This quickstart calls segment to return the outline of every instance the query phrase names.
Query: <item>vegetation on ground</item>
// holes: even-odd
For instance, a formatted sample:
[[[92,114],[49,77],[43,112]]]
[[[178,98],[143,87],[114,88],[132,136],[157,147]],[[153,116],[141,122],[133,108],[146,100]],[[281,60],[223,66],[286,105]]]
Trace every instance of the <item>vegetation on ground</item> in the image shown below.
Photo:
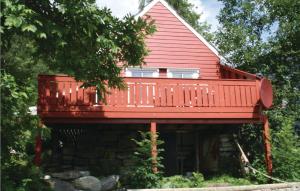
[[[200,173],[194,173],[196,172],[192,173],[190,177],[186,177],[179,175],[177,175],[169,177],[163,177],[159,183],[159,186],[157,187],[164,188],[186,188],[203,187],[204,185],[204,178],[202,174]]]
[[[228,186],[249,185],[254,183],[252,181],[251,183],[248,179],[244,178],[239,178],[233,177],[229,175],[225,175],[215,176],[211,178],[204,178],[204,176],[200,173],[192,172],[191,176],[187,176],[177,175],[169,177],[165,177],[160,181],[159,186],[161,188],[190,188],[205,187],[224,186]]]

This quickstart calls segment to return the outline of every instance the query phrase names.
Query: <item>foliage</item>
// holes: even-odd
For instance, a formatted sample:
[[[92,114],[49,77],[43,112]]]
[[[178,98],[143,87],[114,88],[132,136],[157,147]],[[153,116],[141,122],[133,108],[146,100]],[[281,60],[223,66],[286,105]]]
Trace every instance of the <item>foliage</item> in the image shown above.
[[[221,176],[216,176],[208,180],[205,180],[204,185],[207,186],[222,184],[231,185],[249,185],[253,183],[248,180],[249,179],[241,178],[237,178],[227,175],[219,175]]]
[[[155,29],[151,22],[148,22],[140,18],[136,19],[132,16],[128,15],[122,20],[112,16],[110,9],[98,9],[94,1],[87,0],[83,1],[23,1],[18,0],[13,3],[9,0],[2,0],[1,29],[2,37],[3,41],[1,45],[2,50],[6,51],[11,45],[10,41],[13,35],[17,35],[31,39],[36,43],[37,52],[35,56],[45,61],[48,65],[50,69],[54,69],[60,72],[74,76],[77,80],[81,80],[85,82],[84,86],[95,86],[103,92],[106,91],[106,85],[110,87],[122,87],[122,79],[119,74],[122,68],[118,63],[122,62],[124,67],[129,65],[136,66],[143,64],[145,55],[147,55],[144,39],[149,34],[153,33]],[[6,64],[6,60],[2,60],[2,63]]]
[[[161,153],[164,150],[159,147],[164,142],[158,139],[158,134],[154,135],[149,132],[140,132],[140,139],[132,139],[136,145],[136,149],[132,156],[133,165],[129,167],[127,176],[128,178],[127,182],[131,188],[157,188],[159,181],[162,177],[163,169]],[[154,159],[152,156],[152,139],[156,139],[157,149],[157,157]],[[158,171],[156,172],[153,171],[153,165],[155,165]],[[155,164],[153,163],[155,160]]]
[[[271,80],[274,88],[274,101],[273,108],[266,113],[269,117],[272,129],[271,133],[273,146],[274,175],[285,180],[300,180],[299,165],[299,138],[296,137],[292,129],[296,120],[299,120],[300,112],[300,92],[299,90],[300,70],[299,60],[300,56],[300,29],[299,25],[300,21],[300,3],[296,0],[285,0],[287,1],[273,0],[266,1],[260,0],[255,1],[245,0],[220,0],[224,5],[218,18],[221,24],[216,36],[216,43],[221,51],[222,55],[229,60],[231,64],[237,67],[253,73],[259,73]],[[252,162],[256,162],[256,168],[262,169],[263,149],[257,145],[262,143],[260,137],[263,135],[257,126],[252,126],[251,130],[242,132],[242,137],[248,139],[243,141],[243,146],[247,148],[253,156],[250,157]],[[294,169],[293,171],[288,169]]]
[[[204,180],[204,178],[202,174],[193,172],[191,177],[187,177],[179,175],[177,175],[169,177],[164,177],[159,183],[161,188],[190,188],[215,186],[226,185],[226,186],[233,185],[248,185],[252,183],[247,179],[243,178],[237,178],[227,175],[225,175],[215,176],[206,180]]]
[[[94,1],[88,0],[76,1],[54,0],[40,1],[34,0],[26,1],[18,0],[14,1],[8,0],[1,0],[1,25],[0,29],[1,37],[1,117],[1,132],[2,136],[1,163],[3,190],[43,190],[44,186],[40,179],[40,171],[32,165],[33,146],[37,128],[37,118],[29,114],[28,108],[36,104],[37,94],[37,75],[41,73],[63,73],[75,76],[77,80],[83,80],[86,86],[95,85],[102,93],[106,91],[106,87],[122,87],[122,80],[119,76],[121,68],[117,63],[124,62],[123,66],[143,64],[143,59],[147,52],[144,40],[145,36],[153,33],[155,29],[152,23],[141,19],[135,20],[133,16],[128,15],[122,20],[112,16],[110,10],[97,8]]]
[[[31,164],[32,158],[27,153],[34,152],[26,146],[33,144],[32,141],[35,134],[33,127],[37,125],[37,121],[35,117],[31,116],[28,111],[27,103],[29,99],[29,95],[32,90],[31,88],[23,88],[18,86],[15,81],[13,76],[12,76],[3,72],[1,74],[1,80],[0,84],[1,88],[1,142],[1,172],[2,186],[3,190],[13,191],[14,190],[20,191],[31,190],[47,190],[47,187],[41,179],[40,181],[40,173],[38,169]]]
[[[191,177],[186,177],[179,175],[177,175],[169,177],[164,177],[159,183],[160,187],[163,188],[187,188],[202,187],[204,182],[204,178],[202,174],[193,172]]]
[[[273,135],[272,139],[273,147],[272,155],[274,159],[273,165],[275,166],[273,173],[279,177],[283,177],[286,179],[293,181],[300,181],[300,143],[299,139],[295,139],[294,124],[294,119],[289,117],[285,119],[277,119],[283,123],[279,125],[280,129],[273,130],[272,135]],[[285,117],[284,115],[280,117]]]
[[[209,32],[210,28],[211,28],[210,25],[206,22],[200,22],[200,18],[202,14],[203,13],[198,13],[194,10],[194,5],[192,4],[187,0],[166,0],[178,13],[181,17],[185,19],[195,30],[204,36],[206,40],[211,41],[213,38],[213,34]],[[144,8],[146,4],[151,2],[153,0],[139,0],[140,4],[139,6],[140,10]]]

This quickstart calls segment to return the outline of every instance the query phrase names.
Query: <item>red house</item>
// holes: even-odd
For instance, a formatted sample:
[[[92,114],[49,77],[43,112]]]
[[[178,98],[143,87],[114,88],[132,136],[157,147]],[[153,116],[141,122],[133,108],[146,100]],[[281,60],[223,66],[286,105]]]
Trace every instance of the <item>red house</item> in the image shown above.
[[[268,80],[249,73],[232,68],[221,63],[221,57],[216,49],[211,45],[172,9],[164,0],[153,0],[138,16],[149,16],[156,21],[157,32],[146,40],[151,53],[146,58],[146,64],[141,68],[126,68],[123,74],[127,86],[126,90],[111,89],[111,94],[106,96],[107,104],[99,102],[95,88],[81,89],[81,82],[76,82],[73,78],[62,75],[39,75],[39,90],[38,113],[43,123],[52,129],[52,156],[49,160],[51,165],[66,168],[87,168],[94,169],[99,167],[104,174],[123,172],[121,167],[129,165],[128,157],[132,152],[132,145],[129,138],[135,137],[137,130],[149,130],[160,133],[160,137],[164,140],[164,162],[167,174],[178,174],[193,171],[198,171],[210,173],[221,171],[223,167],[229,167],[233,162],[232,155],[235,151],[231,141],[231,135],[238,132],[239,127],[243,124],[252,123],[262,124],[265,147],[267,168],[270,174],[272,169],[270,148],[268,119],[263,115],[263,111],[272,105],[272,87]]]

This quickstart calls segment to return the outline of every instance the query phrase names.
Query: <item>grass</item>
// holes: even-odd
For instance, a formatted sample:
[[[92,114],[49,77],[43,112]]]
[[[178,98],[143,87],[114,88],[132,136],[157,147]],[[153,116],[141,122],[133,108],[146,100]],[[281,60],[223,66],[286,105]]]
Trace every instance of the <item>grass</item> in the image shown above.
[[[237,178],[227,175],[222,175],[220,176],[212,177],[211,179],[205,180],[203,184],[205,186],[203,187],[220,186],[228,186],[243,185],[247,185],[254,184],[247,179],[243,178]]]
[[[188,177],[180,176],[182,175],[177,175],[169,177],[165,177],[161,180],[159,184],[161,188],[184,188],[203,187],[207,187],[228,186],[243,185],[247,185],[254,184],[247,179],[243,178],[237,178],[227,175],[222,175],[210,178],[206,180],[204,178],[202,174],[198,173],[193,173],[192,176]]]

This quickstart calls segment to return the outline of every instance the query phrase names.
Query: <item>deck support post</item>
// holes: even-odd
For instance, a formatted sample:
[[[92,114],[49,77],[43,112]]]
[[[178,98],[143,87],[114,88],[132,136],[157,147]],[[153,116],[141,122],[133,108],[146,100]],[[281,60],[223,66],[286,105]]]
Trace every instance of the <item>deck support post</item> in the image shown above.
[[[34,163],[36,166],[40,166],[41,165],[41,161],[42,147],[41,130],[43,126],[43,124],[41,120],[39,120],[38,125],[37,134],[35,138],[35,150],[34,148],[35,152]]]
[[[263,136],[265,151],[265,156],[267,171],[269,175],[272,175],[272,167],[271,150],[270,133],[269,121],[267,116],[264,116],[263,119]]]
[[[157,123],[152,121],[151,124],[150,128],[151,136],[151,148],[152,162],[152,166],[153,164],[152,169],[155,174],[156,173],[158,172],[157,165]]]

